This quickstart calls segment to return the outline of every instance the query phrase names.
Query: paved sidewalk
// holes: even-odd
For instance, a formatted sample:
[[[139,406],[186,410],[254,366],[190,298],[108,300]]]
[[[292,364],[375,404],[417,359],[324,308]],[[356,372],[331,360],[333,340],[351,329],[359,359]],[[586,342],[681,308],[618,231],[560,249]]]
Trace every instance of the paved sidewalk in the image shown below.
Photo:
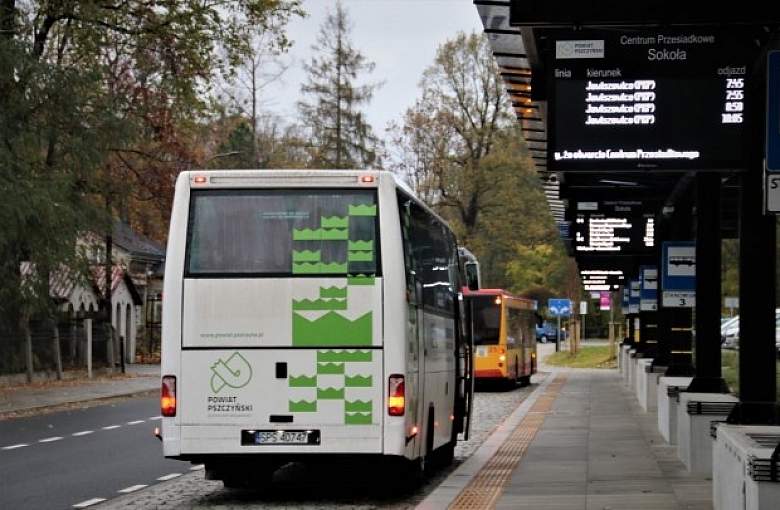
[[[127,395],[159,389],[160,385],[160,370],[159,365],[148,365],[132,364],[127,366],[127,373],[123,375],[95,377],[91,380],[87,379],[80,379],[19,386],[7,388],[0,388],[0,415],[11,413],[21,412],[73,403],[84,402],[93,400]]]
[[[712,482],[708,479],[691,477],[677,457],[675,447],[667,445],[657,431],[655,413],[645,413],[639,407],[633,394],[623,387],[616,370],[558,370],[554,372],[555,380],[538,397],[538,402],[528,410],[523,420],[479,471],[473,472],[469,484],[456,483],[458,472],[442,483],[442,487],[458,485],[462,488],[452,500],[451,508],[478,508],[556,510],[710,510],[712,506]],[[438,503],[442,509],[449,503],[439,499]],[[421,508],[433,508],[433,499]]]

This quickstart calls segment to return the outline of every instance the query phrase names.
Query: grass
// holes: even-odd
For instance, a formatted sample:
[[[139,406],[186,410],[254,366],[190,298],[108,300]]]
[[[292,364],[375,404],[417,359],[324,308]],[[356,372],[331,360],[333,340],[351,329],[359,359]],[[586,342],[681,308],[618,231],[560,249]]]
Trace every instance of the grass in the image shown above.
[[[739,394],[738,366],[738,351],[722,350],[722,376],[734,394]],[[780,361],[777,361],[776,369],[778,376],[776,379],[777,389],[778,395],[780,395]]]
[[[572,368],[616,368],[616,360],[613,354],[611,353],[608,345],[603,346],[584,346],[574,355],[570,352],[559,352],[549,355],[543,362],[549,365]]]

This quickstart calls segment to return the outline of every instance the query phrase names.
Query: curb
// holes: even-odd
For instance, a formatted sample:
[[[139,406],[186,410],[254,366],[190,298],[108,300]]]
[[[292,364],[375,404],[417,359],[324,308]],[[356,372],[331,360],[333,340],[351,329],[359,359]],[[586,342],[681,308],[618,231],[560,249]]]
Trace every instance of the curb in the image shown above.
[[[459,495],[475,476],[495,454],[503,444],[520,424],[538,398],[555,378],[555,373],[549,373],[545,379],[496,429],[468,459],[440,483],[438,487],[416,506],[414,510],[436,510],[448,507]]]
[[[40,413],[45,414],[45,411],[56,412],[77,404],[95,403],[116,398],[121,398],[147,396],[155,395],[159,393],[159,388],[152,388],[144,390],[139,390],[128,392],[101,396],[85,399],[77,399],[67,400],[60,402],[7,410],[0,410],[0,421],[11,418],[15,418],[18,413],[20,418],[29,413]]]

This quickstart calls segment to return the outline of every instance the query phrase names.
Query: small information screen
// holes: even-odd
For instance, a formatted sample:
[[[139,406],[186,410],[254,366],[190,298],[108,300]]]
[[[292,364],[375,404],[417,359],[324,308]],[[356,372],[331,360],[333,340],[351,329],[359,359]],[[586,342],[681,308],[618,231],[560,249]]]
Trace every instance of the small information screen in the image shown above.
[[[652,253],[655,243],[655,220],[653,214],[641,215],[624,215],[597,213],[578,213],[575,222],[575,252],[579,254],[590,254],[637,255]]]
[[[744,125],[746,121],[745,103],[751,57],[750,39],[735,31],[727,34],[714,31],[615,31],[584,32],[554,32],[548,46],[548,58],[553,96],[550,101],[551,144],[548,166],[557,171],[728,169],[744,169],[746,158]]]
[[[580,276],[583,286],[586,291],[607,291],[616,290],[621,286],[625,284],[625,278],[623,270],[619,269],[581,269]]]

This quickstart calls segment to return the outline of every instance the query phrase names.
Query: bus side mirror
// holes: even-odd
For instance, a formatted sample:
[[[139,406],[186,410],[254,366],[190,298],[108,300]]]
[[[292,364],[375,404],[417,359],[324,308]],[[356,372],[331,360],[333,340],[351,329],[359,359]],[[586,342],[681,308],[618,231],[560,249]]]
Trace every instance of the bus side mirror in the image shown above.
[[[474,291],[479,290],[479,284],[478,267],[474,264],[466,264],[465,267],[466,283],[468,289]]]

